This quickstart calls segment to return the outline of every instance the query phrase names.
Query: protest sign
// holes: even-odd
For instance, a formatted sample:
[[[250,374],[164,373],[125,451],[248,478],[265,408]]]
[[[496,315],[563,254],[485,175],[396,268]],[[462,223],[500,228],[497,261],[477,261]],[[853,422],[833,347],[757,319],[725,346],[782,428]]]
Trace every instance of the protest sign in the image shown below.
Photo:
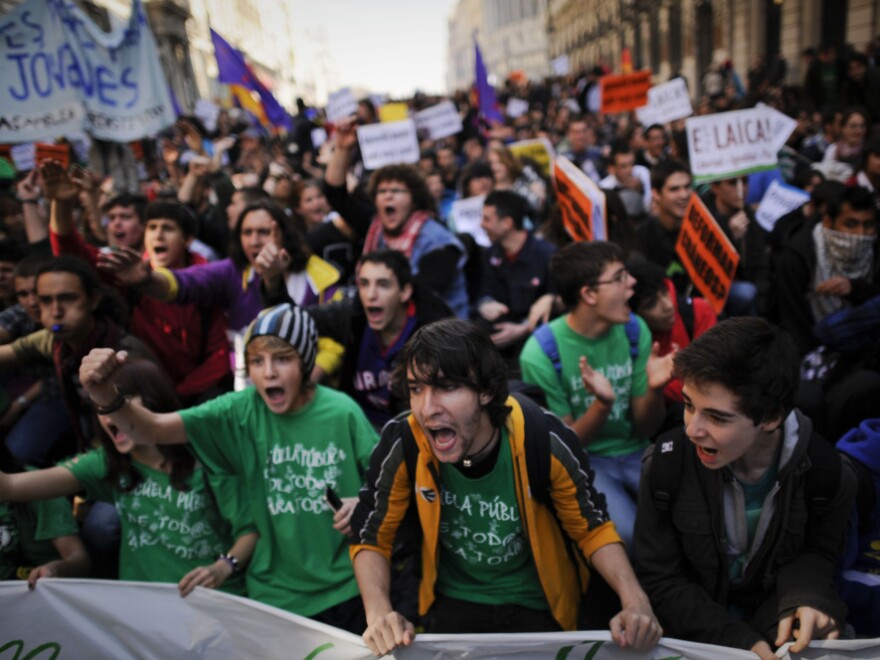
[[[369,170],[376,169],[385,165],[418,162],[420,153],[414,120],[408,119],[403,121],[365,125],[357,127],[357,134],[364,166]]]
[[[23,143],[11,147],[10,154],[11,161],[19,172],[23,172],[34,168],[36,164],[36,143]]]
[[[648,104],[648,91],[651,86],[651,71],[645,70],[634,73],[623,75],[607,75],[600,78],[601,101],[600,112],[607,114],[613,114],[630,111]]]
[[[200,99],[195,102],[194,111],[195,116],[199,118],[207,130],[212,133],[216,130],[218,117],[220,113],[220,109],[218,105],[206,99]]]
[[[491,242],[481,225],[483,204],[485,199],[485,194],[460,200],[453,201],[450,212],[450,219],[456,232],[470,234],[480,246],[489,247]]]
[[[506,106],[505,112],[508,117],[517,118],[528,112],[529,108],[529,104],[528,101],[514,97],[510,97]]]
[[[417,128],[426,132],[429,139],[436,140],[456,134],[462,131],[463,125],[455,105],[451,100],[447,100],[418,112],[414,116]]]
[[[378,108],[379,121],[384,123],[408,119],[409,111],[407,103],[389,103],[383,105]]]
[[[570,61],[567,53],[554,58],[551,62],[551,68],[554,74],[558,76],[564,76],[570,74]]]
[[[551,173],[552,164],[555,157],[555,151],[551,143],[545,138],[539,138],[512,143],[507,146],[518,159],[528,158],[536,163],[545,177],[549,177]]]
[[[311,142],[314,149],[319,149],[326,141],[328,137],[327,132],[324,128],[318,127],[311,130],[310,135]]]
[[[736,177],[741,175],[774,168],[777,164],[777,155],[796,126],[796,121],[767,106],[688,118],[686,123],[691,170],[697,183]]]
[[[783,216],[801,207],[810,200],[810,195],[801,189],[774,180],[770,185],[756,211],[756,220],[768,232],[772,230],[777,220]]]
[[[636,110],[637,119],[646,127],[655,124],[665,124],[680,119],[688,117],[694,113],[686,84],[684,78],[676,78],[668,82],[651,87],[648,92],[648,105]]]
[[[712,306],[716,314],[720,314],[726,302],[739,260],[739,256],[734,247],[696,193],[693,193],[684,217],[676,246],[676,252],[694,285]]]
[[[606,240],[607,235],[605,221],[606,214],[604,193],[598,187],[585,173],[564,157],[559,157],[555,160],[554,171],[554,180],[557,192],[557,198],[564,227],[571,238],[576,241]]]
[[[328,95],[326,110],[327,119],[332,122],[336,122],[355,114],[357,110],[357,102],[350,89],[346,87]]]
[[[35,164],[38,166],[47,160],[54,160],[59,162],[63,168],[67,169],[70,165],[70,151],[68,145],[37,143],[35,146]]]
[[[99,580],[42,578],[32,592],[23,580],[0,582],[0,648],[8,653],[3,657],[39,660],[78,658],[110,659],[132,657],[157,658],[196,658],[212,660],[266,659],[365,660],[375,657],[357,635],[247,599],[200,587],[185,598],[180,598],[176,585]],[[652,658],[687,658],[691,660],[739,660],[755,656],[747,651],[665,638],[646,653],[621,648],[611,641],[610,633],[606,630],[547,633],[430,635],[419,633],[411,645],[393,652],[401,660],[427,660],[465,656],[476,660],[536,658],[590,658],[596,660],[648,660]],[[875,639],[816,641],[795,657],[806,660],[828,658],[880,660],[880,643]],[[780,660],[789,659],[788,643],[779,649]]]
[[[0,141],[16,143],[52,139],[84,129],[93,137],[113,141],[128,141],[153,134],[174,123],[175,115],[153,37],[140,1],[133,0],[130,21],[106,34],[75,3],[58,0],[26,0],[0,19],[0,58],[5,64],[0,101]]]

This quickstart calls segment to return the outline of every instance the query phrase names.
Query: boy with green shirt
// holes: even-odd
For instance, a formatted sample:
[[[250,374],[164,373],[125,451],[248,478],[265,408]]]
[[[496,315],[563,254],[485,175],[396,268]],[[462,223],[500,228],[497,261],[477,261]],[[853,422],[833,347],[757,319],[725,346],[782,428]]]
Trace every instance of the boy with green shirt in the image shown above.
[[[300,309],[287,304],[265,309],[251,325],[246,336],[246,358],[253,386],[178,413],[156,414],[115,395],[112,375],[126,356],[107,349],[95,349],[83,361],[79,375],[87,392],[137,443],[188,444],[210,474],[238,476],[250,495],[250,512],[260,536],[246,576],[250,598],[357,633],[363,632],[365,621],[347,551],[348,524],[371,452],[378,438],[358,405],[344,394],[308,383],[317,350],[317,334],[311,317]],[[323,498],[328,486],[343,497],[343,507],[334,515]]]
[[[550,271],[569,313],[548,324],[558,351],[559,371],[534,334],[525,344],[520,359],[523,380],[541,388],[546,396],[549,409],[569,425],[587,449],[595,472],[597,489],[605,494],[609,513],[626,545],[631,547],[640,473],[640,457],[649,437],[658,429],[665,412],[663,388],[670,379],[673,352],[661,358],[657,355],[659,347],[652,344],[650,330],[641,318],[630,319],[631,311],[626,301],[632,296],[635,282],[626,269],[623,251],[612,242],[572,243],[553,255],[550,264]],[[624,325],[632,323],[635,337],[631,339]]]

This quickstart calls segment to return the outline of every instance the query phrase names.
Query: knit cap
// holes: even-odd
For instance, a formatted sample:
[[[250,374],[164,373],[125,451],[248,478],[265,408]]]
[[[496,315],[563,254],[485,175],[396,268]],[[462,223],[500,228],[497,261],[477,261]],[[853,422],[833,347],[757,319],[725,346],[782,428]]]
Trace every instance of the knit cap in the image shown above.
[[[255,338],[261,336],[276,336],[291,344],[303,361],[305,375],[310,374],[314,368],[317,351],[318,336],[316,326],[311,316],[299,307],[286,303],[262,310],[255,320],[249,326],[245,335],[245,347]]]

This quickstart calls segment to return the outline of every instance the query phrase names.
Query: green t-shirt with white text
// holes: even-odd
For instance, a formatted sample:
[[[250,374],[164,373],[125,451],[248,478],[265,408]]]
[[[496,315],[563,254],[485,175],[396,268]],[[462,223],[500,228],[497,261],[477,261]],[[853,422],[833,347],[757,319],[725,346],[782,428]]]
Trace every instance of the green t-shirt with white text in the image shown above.
[[[614,325],[603,335],[597,338],[587,338],[570,328],[565,314],[551,322],[550,327],[556,339],[561,363],[561,378],[550,360],[533,335],[528,339],[519,357],[523,381],[540,387],[544,391],[549,409],[561,417],[569,416],[576,421],[589,407],[596,398],[585,389],[581,376],[579,362],[581,356],[585,355],[590,366],[609,380],[614,390],[616,397],[608,419],[595,439],[590,442],[587,448],[590,453],[602,456],[620,456],[638,451],[647,446],[647,440],[634,436],[631,411],[631,399],[648,393],[646,367],[651,348],[651,333],[644,321],[639,317],[639,347],[634,361],[630,354],[630,343],[623,324]]]
[[[312,616],[358,595],[346,538],[331,527],[333,514],[324,499],[325,486],[331,486],[339,497],[357,497],[371,454],[379,438],[358,405],[343,393],[317,385],[313,398],[301,409],[281,415],[270,411],[254,387],[221,396],[200,406],[180,412],[191,448],[211,473],[241,476],[246,489],[251,513],[260,536],[247,576],[248,595],[253,599],[304,616]]]

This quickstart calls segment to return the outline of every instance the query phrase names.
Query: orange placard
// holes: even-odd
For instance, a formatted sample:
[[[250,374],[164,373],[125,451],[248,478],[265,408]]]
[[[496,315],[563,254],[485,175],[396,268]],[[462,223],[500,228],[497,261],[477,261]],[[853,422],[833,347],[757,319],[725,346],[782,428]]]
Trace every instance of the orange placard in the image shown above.
[[[600,78],[601,92],[601,101],[600,112],[607,114],[614,114],[633,110],[648,105],[648,91],[651,86],[651,70],[645,70],[634,73],[622,75],[607,75]]]
[[[697,195],[693,192],[684,217],[676,246],[676,251],[691,280],[700,292],[712,306],[717,315],[722,311],[728,296],[740,258],[733,245]]]
[[[37,143],[35,146],[35,162],[37,166],[49,159],[59,161],[66,170],[70,164],[69,145],[59,145],[53,144]]]
[[[561,167],[560,163],[556,163],[554,167],[554,178],[558,203],[564,228],[573,241],[592,241],[594,237],[592,226],[593,204],[589,198],[575,183]]]

